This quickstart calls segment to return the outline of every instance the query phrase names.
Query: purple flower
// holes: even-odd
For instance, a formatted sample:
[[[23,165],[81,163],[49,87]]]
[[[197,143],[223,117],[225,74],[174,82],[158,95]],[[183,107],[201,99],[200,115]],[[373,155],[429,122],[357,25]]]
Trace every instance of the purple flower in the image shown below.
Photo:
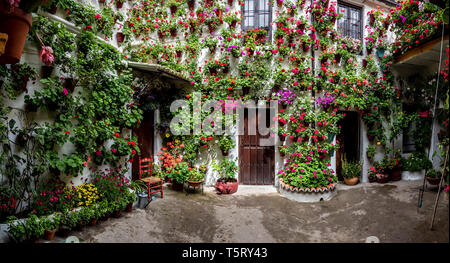
[[[400,16],[402,19],[402,23],[405,23],[406,19],[406,17],[400,15]]]

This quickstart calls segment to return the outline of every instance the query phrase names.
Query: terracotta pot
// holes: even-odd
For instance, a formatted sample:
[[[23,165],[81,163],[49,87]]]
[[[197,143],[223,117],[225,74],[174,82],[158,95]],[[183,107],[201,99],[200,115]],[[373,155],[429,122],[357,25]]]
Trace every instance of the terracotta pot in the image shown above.
[[[215,187],[217,194],[231,194],[235,193],[238,189],[238,182],[236,181],[237,182],[227,183],[223,183],[217,182],[214,187]]]
[[[121,211],[122,213],[121,209],[114,211],[112,215],[114,218],[119,218],[121,215]]]
[[[125,212],[132,212],[133,208],[133,203],[129,203],[129,205],[128,203],[125,209]]]
[[[234,29],[236,26],[237,21],[232,21],[230,25],[230,27]]]
[[[176,181],[172,181],[172,189],[175,191],[183,191],[183,187],[185,185],[182,183],[180,183]]]
[[[171,30],[170,29],[170,33],[172,37],[176,37],[177,35],[177,30],[175,29]]]
[[[109,219],[110,215],[110,213],[107,213],[100,218],[101,221],[105,221]]]
[[[86,225],[86,223],[84,222],[78,222],[76,226],[76,230],[80,231],[84,230],[84,229]]]
[[[344,180],[345,184],[350,185],[356,185],[358,183],[359,179],[359,177],[354,177],[352,178],[344,178]]]
[[[365,68],[367,65],[367,60],[365,59],[363,59],[362,62],[363,67]]]
[[[426,180],[427,180],[429,184],[434,185],[438,185],[440,183],[441,179],[440,177],[438,178],[434,178],[426,176]]]
[[[189,186],[193,187],[197,187],[201,185],[204,181],[203,180],[201,181],[191,181],[187,180],[187,182],[189,185]]]
[[[376,177],[377,182],[381,184],[387,183],[389,180],[389,176],[387,174],[383,174],[385,175],[381,177]]]
[[[402,178],[402,172],[401,168],[396,168],[392,170],[391,171],[391,180],[394,181],[400,181]]]
[[[123,42],[125,37],[123,33],[121,32],[119,32],[116,34],[116,38],[118,43],[122,43]]]
[[[3,9],[3,5],[1,5],[0,10],[0,32],[4,33],[8,35],[8,40],[5,49],[5,53],[0,56],[0,64],[14,64],[20,61],[22,54],[27,35],[31,27],[32,23],[32,18],[31,14],[27,13],[19,8],[15,8],[14,12],[8,13]]]
[[[97,223],[97,218],[91,218],[89,222],[89,226],[95,226]]]
[[[177,6],[171,6],[170,9],[172,15],[176,13],[175,12],[177,11]]]
[[[284,142],[286,137],[286,136],[281,135],[279,136],[280,140],[280,141]]]
[[[242,90],[244,95],[247,95],[249,93],[250,87],[243,87]]]
[[[183,57],[182,56],[182,51],[178,50],[180,51],[176,51],[176,56],[179,58]]]
[[[45,66],[41,66],[41,77],[44,78],[49,78],[51,75],[54,69],[54,67],[53,66],[49,66],[43,65]]]
[[[373,183],[377,181],[376,178],[377,177],[372,177],[370,176],[368,177],[369,183]]]
[[[123,2],[118,2],[117,0],[116,5],[116,7],[117,9],[121,9],[123,6]]]
[[[44,239],[48,241],[54,240],[53,239],[57,229],[52,229],[54,230],[45,230],[44,233]]]
[[[231,6],[233,5],[233,0],[227,0],[228,5]]]
[[[71,229],[67,228],[59,228],[56,234],[61,237],[67,237],[70,233]]]
[[[225,151],[221,149],[222,155],[224,156],[228,156],[229,155],[229,151],[226,151],[225,153]]]
[[[195,4],[195,0],[190,0],[188,2],[187,1],[188,7],[190,10],[194,10]]]

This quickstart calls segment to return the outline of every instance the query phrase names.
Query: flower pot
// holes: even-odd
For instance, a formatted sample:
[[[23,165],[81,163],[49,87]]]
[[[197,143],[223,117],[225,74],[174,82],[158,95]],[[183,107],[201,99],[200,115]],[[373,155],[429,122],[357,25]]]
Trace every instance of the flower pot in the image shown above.
[[[115,218],[119,218],[121,215],[121,211],[122,213],[121,209],[119,209],[115,211],[112,213],[113,218],[114,217]]]
[[[237,21],[232,21],[230,25],[230,27],[234,29],[236,26]]]
[[[234,182],[229,182],[223,183],[218,180],[215,185],[216,193],[219,194],[231,194],[235,193],[238,189],[238,181]]]
[[[122,43],[123,42],[125,37],[123,33],[121,32],[119,32],[116,34],[116,38],[118,43]]]
[[[183,188],[184,184],[182,183],[176,182],[178,181],[173,180],[172,183],[172,189],[175,191],[183,191]]]
[[[377,177],[370,176],[368,177],[369,183],[373,183],[377,181],[376,178]]]
[[[95,226],[97,223],[97,218],[91,218],[89,222],[89,226]]]
[[[438,185],[440,183],[441,179],[440,177],[436,178],[426,176],[426,180],[427,180],[429,184],[434,185]]]
[[[367,60],[365,59],[363,59],[362,62],[363,67],[365,68],[367,65]]]
[[[381,175],[383,176],[378,176],[376,177],[376,181],[381,184],[387,183],[389,180],[389,176],[386,174]]]
[[[356,185],[358,183],[359,179],[359,177],[355,177],[351,178],[344,178],[344,181],[346,185],[351,185],[349,186]]]
[[[182,52],[183,51],[180,50],[176,51],[176,56],[179,58],[183,57],[182,56]]]
[[[231,6],[233,5],[233,0],[227,0],[228,5]]]
[[[71,78],[66,78],[65,81],[64,86],[68,91],[73,92],[78,81],[78,80]]]
[[[41,66],[41,78],[49,78],[51,75],[54,69],[54,67],[53,66],[49,66],[43,65],[45,66]]]
[[[284,142],[286,137],[286,136],[281,135],[279,136],[280,140],[280,141]]]
[[[224,156],[228,156],[229,155],[229,151],[225,151],[221,149],[222,155]]]
[[[176,29],[172,29],[171,31],[170,29],[170,33],[172,37],[176,37],[177,35],[177,30]]]
[[[54,240],[53,239],[57,229],[49,230],[46,229],[44,232],[44,239],[48,241]]]
[[[380,59],[381,58],[384,56],[385,50],[384,48],[378,48],[377,51],[377,55]]]
[[[84,229],[86,225],[86,223],[84,222],[78,222],[76,226],[76,230],[79,231],[85,230]]]
[[[123,2],[116,1],[116,7],[117,9],[121,9],[123,6]]]
[[[190,10],[194,10],[195,4],[195,0],[190,0],[188,2],[187,1],[188,7]]]
[[[187,180],[188,185],[191,187],[198,187],[204,182],[203,180],[199,181],[193,181]]]
[[[303,50],[305,53],[309,51],[310,47],[310,46],[303,45]]]
[[[250,87],[244,87],[242,88],[243,94],[243,95],[247,95],[249,93]]]
[[[27,35],[31,27],[32,23],[32,18],[31,14],[27,13],[19,8],[15,8],[13,13],[7,13],[3,8],[3,4],[0,7],[0,32],[4,33],[8,35],[8,39],[6,43],[4,55],[3,53],[0,57],[0,64],[14,64],[20,61],[23,52],[23,48],[26,40]]]
[[[369,22],[371,26],[373,26],[375,22],[375,18],[373,14],[370,14],[369,18]]]
[[[394,181],[400,181],[402,178],[402,169],[400,168],[393,168],[395,169],[391,170],[391,180]]]
[[[339,54],[335,54],[335,59],[336,63],[339,63],[341,59],[341,55]]]
[[[171,6],[170,9],[172,15],[174,15],[177,10],[177,6]]]
[[[61,237],[67,237],[70,233],[71,229],[69,228],[59,228],[56,234]]]
[[[129,205],[128,203],[125,209],[125,212],[131,212],[133,209],[133,203],[129,203]]]
[[[110,217],[110,213],[107,213],[100,218],[101,221],[105,221],[109,219]]]

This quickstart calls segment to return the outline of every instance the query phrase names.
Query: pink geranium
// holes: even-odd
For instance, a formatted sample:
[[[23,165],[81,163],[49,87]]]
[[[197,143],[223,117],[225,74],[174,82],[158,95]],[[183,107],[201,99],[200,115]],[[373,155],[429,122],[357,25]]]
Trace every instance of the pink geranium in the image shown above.
[[[50,46],[42,46],[40,53],[40,59],[45,65],[50,66],[53,62],[54,61],[53,50]]]

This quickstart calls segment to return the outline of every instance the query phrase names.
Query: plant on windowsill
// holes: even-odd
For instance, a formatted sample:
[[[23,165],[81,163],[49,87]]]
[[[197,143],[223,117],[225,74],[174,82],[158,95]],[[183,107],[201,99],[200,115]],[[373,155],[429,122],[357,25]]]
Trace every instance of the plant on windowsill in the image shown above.
[[[235,177],[236,172],[239,171],[239,167],[236,165],[234,160],[225,159],[218,163],[216,161],[212,164],[213,170],[219,173],[219,178],[216,182],[215,187],[217,194],[232,194],[236,192],[238,188],[238,181]]]

